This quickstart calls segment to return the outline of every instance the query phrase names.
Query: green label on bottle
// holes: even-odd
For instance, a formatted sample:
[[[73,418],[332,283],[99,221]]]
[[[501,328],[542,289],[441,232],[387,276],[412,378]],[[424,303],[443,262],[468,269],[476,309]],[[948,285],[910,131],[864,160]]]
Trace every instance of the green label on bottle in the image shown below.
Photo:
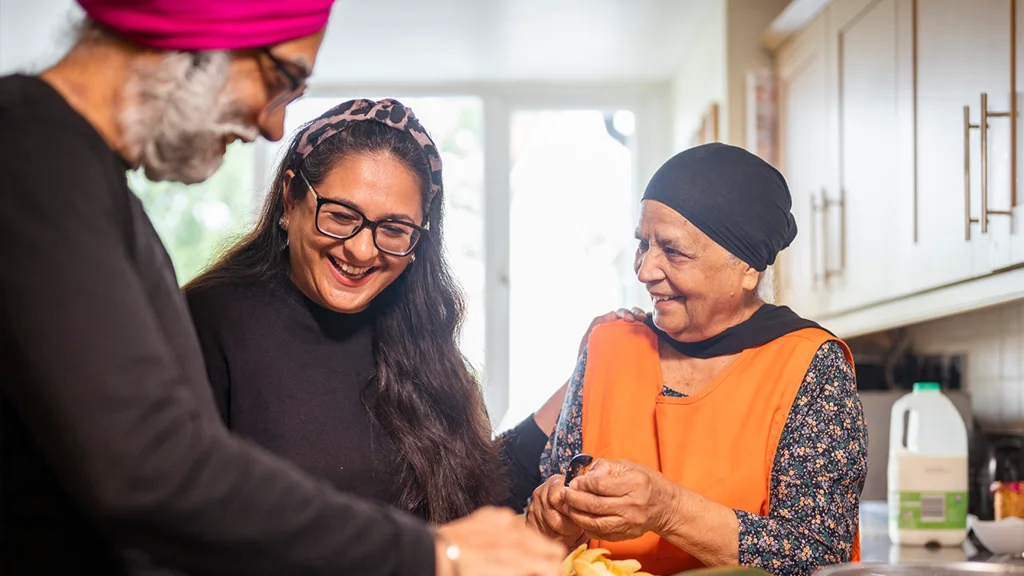
[[[928,493],[903,491],[895,494],[899,500],[898,513],[898,525],[900,529],[909,530],[942,530],[965,529],[967,524],[968,497],[966,492],[946,492],[942,493],[932,492]]]

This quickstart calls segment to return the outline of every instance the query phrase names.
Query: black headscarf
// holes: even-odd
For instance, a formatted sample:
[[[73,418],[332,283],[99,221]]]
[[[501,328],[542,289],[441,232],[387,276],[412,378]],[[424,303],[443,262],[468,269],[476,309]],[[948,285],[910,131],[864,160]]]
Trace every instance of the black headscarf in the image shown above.
[[[679,213],[719,245],[758,271],[763,271],[775,261],[777,254],[791,244],[797,233],[797,226],[791,211],[791,196],[784,177],[768,163],[744,149],[720,143],[712,143],[691,148],[677,154],[666,162],[655,174],[646,188],[643,199],[661,202]]]
[[[791,211],[791,196],[784,178],[776,169],[755,155],[741,148],[720,143],[712,143],[688,149],[675,155],[657,171],[646,188],[643,199],[658,201],[675,210],[719,245],[755,269],[763,272],[793,240],[797,233],[797,226]],[[806,328],[822,328],[817,323],[803,318],[787,307],[764,304],[749,319],[704,341],[688,343],[676,341],[655,326],[651,316],[646,322],[660,338],[682,354],[696,358],[709,358],[733,354],[768,343],[791,332]]]

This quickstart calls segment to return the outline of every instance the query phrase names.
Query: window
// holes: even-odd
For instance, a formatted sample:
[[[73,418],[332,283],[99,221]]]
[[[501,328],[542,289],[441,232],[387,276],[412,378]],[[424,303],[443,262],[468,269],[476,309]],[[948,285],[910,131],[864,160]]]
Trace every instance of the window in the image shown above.
[[[251,223],[255,195],[255,147],[236,143],[230,146],[225,156],[223,166],[213,177],[202,183],[187,186],[177,183],[149,181],[140,169],[128,174],[129,186],[142,201],[146,212],[167,249],[175,268],[179,283],[183,284],[195,277]]]
[[[515,110],[511,116],[510,209],[510,338],[509,410],[498,429],[510,427],[541,405],[573,372],[581,338],[594,317],[626,305],[628,287],[636,281],[631,269],[635,243],[633,236],[633,113],[625,109],[608,114],[600,110]]]
[[[657,100],[625,97],[623,103],[569,105],[589,99],[586,93],[556,97],[488,93],[481,96],[450,96],[360,93],[367,98],[394,97],[412,108],[437,143],[444,163],[446,255],[466,298],[467,310],[460,346],[484,386],[495,430],[507,429],[531,412],[571,375],[583,332],[595,316],[623,306],[636,305],[640,291],[631,267],[635,245],[632,234],[638,209],[637,174],[651,172],[662,148],[656,128]],[[304,123],[350,97],[309,97],[289,105],[285,123],[286,137],[280,142],[230,146],[222,169],[207,182],[191,186],[150,182],[139,172],[129,174],[129,183],[141,199],[169,252],[182,284],[196,275],[254,221],[291,134]],[[643,131],[636,129],[639,118],[647,119]],[[644,113],[639,116],[628,108],[636,104]],[[490,208],[484,210],[485,193]]]

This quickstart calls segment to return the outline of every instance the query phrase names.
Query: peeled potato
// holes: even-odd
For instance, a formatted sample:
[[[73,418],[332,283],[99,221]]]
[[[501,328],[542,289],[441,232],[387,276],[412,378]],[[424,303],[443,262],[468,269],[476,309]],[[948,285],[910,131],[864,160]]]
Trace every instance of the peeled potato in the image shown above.
[[[611,564],[623,574],[633,574],[639,572],[641,568],[640,562],[634,559],[626,559],[628,560],[611,561]]]
[[[587,544],[583,544],[568,555],[561,565],[560,576],[653,576],[641,571],[641,563],[635,559],[617,560],[611,560],[605,556],[611,553],[603,548],[588,549]]]
[[[578,547],[566,557],[561,565],[560,576],[574,576],[573,566],[573,562],[581,553],[587,549],[587,544],[585,543]]]

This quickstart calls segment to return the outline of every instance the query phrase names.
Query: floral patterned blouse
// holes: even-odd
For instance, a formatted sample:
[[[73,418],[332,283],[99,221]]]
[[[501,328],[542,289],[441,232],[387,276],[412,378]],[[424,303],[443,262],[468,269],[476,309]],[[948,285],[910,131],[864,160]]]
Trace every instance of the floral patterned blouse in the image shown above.
[[[804,378],[780,438],[771,475],[770,511],[767,517],[736,510],[739,523],[739,564],[761,568],[774,574],[790,576],[811,574],[823,566],[850,561],[853,543],[858,526],[860,496],[866,475],[867,461],[867,431],[852,369],[837,342],[826,342],[817,352]],[[541,478],[564,474],[572,457],[582,451],[583,384],[586,359],[585,350],[570,381],[558,423],[540,460]],[[666,386],[661,393],[666,396],[683,396]]]

